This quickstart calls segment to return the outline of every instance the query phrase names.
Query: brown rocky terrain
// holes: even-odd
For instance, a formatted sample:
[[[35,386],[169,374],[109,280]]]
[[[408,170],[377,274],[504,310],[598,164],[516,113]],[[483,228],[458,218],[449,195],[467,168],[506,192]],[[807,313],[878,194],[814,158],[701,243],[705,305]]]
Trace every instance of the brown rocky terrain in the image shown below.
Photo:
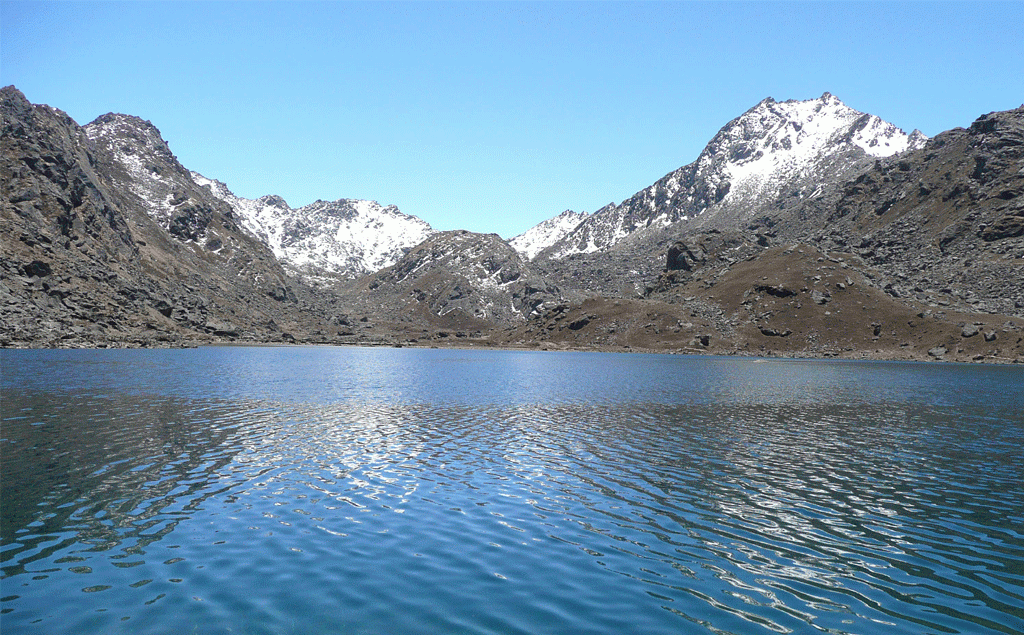
[[[705,252],[705,262],[689,271],[680,269],[666,272],[645,299],[596,298],[557,307],[525,325],[495,338],[502,345],[568,348],[624,349],[691,353],[904,360],[984,361],[1002,363],[1024,360],[1024,319],[995,314],[956,311],[931,304],[894,298],[871,280],[880,276],[859,257],[837,252],[829,254],[804,243],[755,251],[748,243],[749,257],[738,260],[722,256],[737,247],[726,240]]]

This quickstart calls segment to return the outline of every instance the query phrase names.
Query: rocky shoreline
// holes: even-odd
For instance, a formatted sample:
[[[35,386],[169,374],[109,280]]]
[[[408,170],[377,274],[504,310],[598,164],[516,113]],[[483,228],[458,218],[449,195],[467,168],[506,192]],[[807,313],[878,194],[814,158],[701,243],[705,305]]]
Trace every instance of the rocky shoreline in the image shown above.
[[[343,340],[262,340],[216,337],[200,338],[190,336],[178,338],[166,337],[149,339],[141,338],[122,340],[84,340],[69,338],[56,342],[18,341],[1,343],[0,348],[29,350],[122,349],[188,349],[214,346],[239,347],[361,347],[412,348],[523,351],[621,353],[748,357],[753,359],[826,360],[905,362],[927,363],[932,362],[1011,365],[1024,363],[1024,351],[1018,346],[1004,354],[986,354],[937,346],[927,351],[879,351],[848,349],[844,350],[792,351],[775,349],[755,350],[748,347],[702,346],[698,342],[690,346],[675,347],[572,343],[561,341],[504,341],[500,338],[438,337],[429,340],[405,341],[384,337],[351,338]]]

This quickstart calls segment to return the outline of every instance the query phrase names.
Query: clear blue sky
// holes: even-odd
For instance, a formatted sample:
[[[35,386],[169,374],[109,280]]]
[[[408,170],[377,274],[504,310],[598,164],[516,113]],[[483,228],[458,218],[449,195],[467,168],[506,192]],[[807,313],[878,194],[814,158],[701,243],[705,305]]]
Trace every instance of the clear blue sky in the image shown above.
[[[123,112],[153,121],[185,167],[223,181],[240,197],[280,194],[295,208],[318,199],[365,198],[393,204],[441,229],[462,228],[510,237],[566,209],[590,211],[625,198],[695,158],[718,129],[768,95],[778,100],[815,98],[829,90],[852,107],[929,135],[970,123],[982,113],[1018,107],[1024,99],[1024,3],[660,3],[329,3],[297,2],[23,3],[2,1],[0,83],[17,85],[31,101],[63,109],[82,125],[107,112]]]

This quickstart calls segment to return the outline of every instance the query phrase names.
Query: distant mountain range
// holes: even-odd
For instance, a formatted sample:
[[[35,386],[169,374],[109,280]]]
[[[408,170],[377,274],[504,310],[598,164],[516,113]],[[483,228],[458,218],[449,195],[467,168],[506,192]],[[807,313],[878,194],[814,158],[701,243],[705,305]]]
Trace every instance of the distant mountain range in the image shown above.
[[[344,199],[292,208],[278,195],[244,200],[225,184],[184,168],[151,123],[129,115],[108,114],[83,127],[50,106],[32,106],[14,86],[2,89],[2,109],[0,343],[6,346],[173,345],[218,341],[419,344],[423,343],[692,351],[725,353],[996,361],[1021,360],[1024,290],[1024,108],[984,116],[971,126],[928,138],[852,109],[830,93],[808,101],[763,101],[724,126],[695,160],[630,197],[589,214],[566,211],[507,241],[495,235],[434,231],[425,221],[372,201]]]

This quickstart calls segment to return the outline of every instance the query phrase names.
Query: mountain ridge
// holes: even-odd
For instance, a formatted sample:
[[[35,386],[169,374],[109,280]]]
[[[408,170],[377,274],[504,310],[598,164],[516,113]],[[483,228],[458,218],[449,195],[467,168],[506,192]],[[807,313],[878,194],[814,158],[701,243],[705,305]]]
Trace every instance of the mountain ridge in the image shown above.
[[[129,115],[105,115],[82,128],[58,109],[30,104],[15,87],[2,90],[3,137],[0,164],[0,240],[0,346],[148,346],[230,341],[540,347],[826,357],[1004,362],[1024,359],[1024,108],[982,116],[967,128],[948,131],[928,140],[851,109],[828,93],[815,100],[779,102],[768,98],[725,126],[696,160],[625,200],[588,215],[565,211],[550,226],[507,242],[495,234],[433,232],[420,242],[392,250],[382,215],[409,220],[396,209],[354,199],[316,202],[296,212],[278,195],[240,200],[226,185],[185,169],[151,123]],[[553,256],[551,247],[602,223],[612,241],[590,234],[595,249]],[[334,244],[352,220],[370,240],[363,252]],[[324,258],[310,263],[285,257],[287,248]],[[371,273],[339,273],[338,263],[363,270],[381,266]]]

